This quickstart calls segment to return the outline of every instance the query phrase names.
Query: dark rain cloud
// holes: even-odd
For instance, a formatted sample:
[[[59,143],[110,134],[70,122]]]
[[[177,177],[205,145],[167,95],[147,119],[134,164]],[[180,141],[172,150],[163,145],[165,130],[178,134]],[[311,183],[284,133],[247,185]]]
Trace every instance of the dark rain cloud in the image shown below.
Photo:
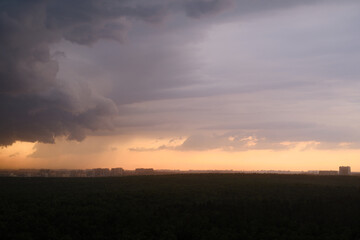
[[[90,45],[101,39],[109,39],[121,42],[126,32],[127,25],[122,21],[123,17],[150,22],[156,22],[161,21],[168,11],[174,11],[187,10],[191,16],[204,15],[221,9],[221,2],[189,6],[187,2],[179,1],[154,1],[150,4],[146,1],[123,1],[107,0],[103,1],[87,0],[35,0],[31,1],[23,0],[1,0],[0,5],[0,43],[1,47],[0,64],[0,145],[9,145],[18,140],[25,141],[38,141],[48,143],[54,142],[56,137],[65,135],[69,139],[82,140],[89,131],[112,129],[112,118],[118,114],[116,105],[109,99],[99,95],[84,83],[77,82],[71,79],[57,79],[59,68],[56,56],[50,54],[51,45],[64,39],[76,44],[85,45]]]

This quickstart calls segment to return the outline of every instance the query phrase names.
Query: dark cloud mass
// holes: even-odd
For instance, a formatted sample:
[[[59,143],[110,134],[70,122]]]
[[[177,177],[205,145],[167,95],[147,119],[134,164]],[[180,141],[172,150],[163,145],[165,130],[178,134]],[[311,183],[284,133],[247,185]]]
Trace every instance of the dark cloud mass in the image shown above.
[[[68,139],[81,140],[86,136],[87,132],[104,129],[112,129],[112,118],[118,114],[116,105],[109,99],[99,95],[84,83],[80,83],[70,79],[57,79],[59,68],[56,58],[49,53],[51,45],[64,39],[79,45],[90,45],[101,39],[109,39],[121,42],[126,31],[126,24],[122,19],[126,17],[147,22],[158,22],[171,10],[177,11],[183,9],[191,16],[196,17],[222,9],[222,1],[195,1],[192,5],[185,1],[128,1],[62,0],[0,0],[0,42],[1,46],[0,63],[0,145],[9,145],[17,140],[26,141],[36,141],[52,143],[57,136],[67,136]]]
[[[360,58],[359,45],[360,33],[356,24],[360,18],[358,1],[312,0],[67,0],[0,0],[0,146],[6,146],[18,141],[53,143],[57,137],[80,141],[90,134],[99,135],[111,134],[146,135],[187,136],[186,140],[178,147],[171,144],[149,149],[139,147],[131,150],[140,151],[171,149],[182,151],[216,149],[232,151],[251,149],[282,149],[290,146],[282,143],[289,141],[314,141],[330,144],[323,147],[359,143],[359,109],[358,84],[359,69],[356,64]]]
[[[231,0],[202,0],[198,1],[186,1],[185,4],[185,8],[188,16],[194,17],[197,18],[207,14],[216,13],[224,9],[225,9],[231,5],[233,1]]]

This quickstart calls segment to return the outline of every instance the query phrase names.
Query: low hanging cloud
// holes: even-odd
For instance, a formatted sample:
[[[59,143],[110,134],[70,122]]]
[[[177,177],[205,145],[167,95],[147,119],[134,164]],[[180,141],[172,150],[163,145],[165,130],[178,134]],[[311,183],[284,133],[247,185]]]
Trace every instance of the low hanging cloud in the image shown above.
[[[210,135],[200,134],[192,135],[187,138],[181,143],[177,145],[174,145],[169,142],[169,144],[164,144],[157,147],[145,148],[147,147],[137,147],[127,149],[133,152],[148,152],[165,150],[182,151],[207,151],[211,150],[234,151],[243,151],[252,150],[267,149],[280,150],[289,149],[295,147],[297,143],[292,143],[276,142],[270,141],[265,138],[259,138],[255,135],[249,135],[245,133],[238,133],[234,134],[230,133],[226,133],[224,134],[214,134]]]
[[[320,142],[312,140],[298,141],[275,141],[270,138],[268,139],[264,137],[260,138],[254,135],[239,134],[239,135],[228,133],[220,135],[203,135],[199,134],[190,136],[182,143],[178,145],[165,144],[155,147],[134,147],[127,149],[132,152],[150,152],[167,150],[187,152],[188,151],[206,151],[217,150],[229,152],[234,152],[256,150],[270,150],[277,151],[295,149],[302,151],[309,150],[324,150],[331,149],[335,150],[342,149],[359,149],[360,145],[359,143],[349,142]]]
[[[84,45],[91,45],[103,38],[121,42],[126,34],[127,26],[126,18],[143,21],[151,23],[161,21],[169,11],[185,11],[190,16],[197,17],[222,10],[222,0],[208,1],[199,0],[190,5],[187,1],[154,1],[150,4],[146,1],[108,0],[104,1],[86,0],[71,1],[67,0],[36,0],[32,1],[22,0],[5,0],[0,2],[0,42],[2,50],[0,56],[0,145],[10,145],[16,141],[38,141],[46,143],[53,143],[58,136],[66,136],[71,140],[82,140],[89,132],[99,130],[109,130],[113,128],[113,118],[118,115],[117,107],[112,100],[100,95],[85,83],[75,81],[71,79],[60,79],[56,76],[59,70],[58,57],[63,57],[64,53],[51,55],[50,49],[51,45],[65,39],[75,44]]]

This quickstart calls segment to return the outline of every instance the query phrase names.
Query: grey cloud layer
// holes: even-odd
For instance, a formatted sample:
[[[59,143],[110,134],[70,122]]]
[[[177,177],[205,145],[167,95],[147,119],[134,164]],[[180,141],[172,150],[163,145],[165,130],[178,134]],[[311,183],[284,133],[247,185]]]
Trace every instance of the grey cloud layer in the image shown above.
[[[122,17],[126,17],[151,22],[160,21],[166,13],[174,7],[188,11],[205,13],[221,10],[221,1],[206,1],[199,5],[189,6],[183,2],[156,1],[152,4],[141,1],[120,1],[112,0],[108,1],[82,0],[73,1],[65,0],[36,0],[32,1],[22,0],[1,0],[0,5],[0,43],[2,48],[0,58],[0,145],[8,145],[17,140],[28,141],[55,142],[55,137],[65,135],[70,139],[81,140],[85,137],[88,131],[112,128],[112,118],[118,114],[116,105],[109,99],[98,94],[85,83],[80,83],[70,79],[59,79],[57,75],[59,68],[57,60],[50,53],[50,46],[64,39],[80,45],[86,45],[93,44],[100,39],[110,39],[118,41],[122,41],[126,27]],[[204,8],[204,10],[194,10],[197,8]]]
[[[184,86],[162,91],[172,94],[163,100],[134,103],[126,106],[129,114],[124,122],[139,123],[138,128],[145,131],[141,125],[146,119],[153,124],[146,130],[156,132],[165,131],[169,133],[172,125],[173,137],[177,132],[181,136],[191,136],[181,146],[175,147],[166,145],[148,149],[142,146],[130,150],[135,151],[151,151],[168,149],[177,150],[204,150],[213,149],[236,150],[259,149],[285,149],[296,145],[280,144],[286,142],[310,142],[308,148],[332,149],[339,148],[359,148],[360,137],[360,113],[358,92],[359,88],[359,68],[355,66],[360,61],[359,30],[355,24],[360,20],[359,3],[349,1],[338,3],[300,6],[284,11],[242,19],[241,23],[235,22],[217,25],[199,45],[191,56],[201,56],[203,63],[193,74],[203,80],[191,86]],[[256,137],[258,141],[254,144],[248,144],[244,141],[229,141],[228,136]]]
[[[0,43],[2,47],[0,58],[0,145],[8,145],[17,140],[29,141],[52,142],[59,136],[66,136],[70,139],[81,140],[90,132],[114,129],[110,134],[126,133],[136,135],[191,136],[175,150],[202,150],[218,148],[233,150],[276,148],[286,148],[282,141],[316,141],[327,142],[330,147],[342,142],[359,142],[358,131],[360,116],[356,113],[359,100],[356,93],[359,72],[356,64],[360,58],[358,40],[360,35],[356,23],[360,18],[356,12],[360,6],[356,1],[264,0],[153,0],[108,0],[104,1],[88,0],[10,0],[0,0]],[[248,136],[256,137],[256,144],[249,143]],[[220,12],[225,12],[220,16],[213,15]]]

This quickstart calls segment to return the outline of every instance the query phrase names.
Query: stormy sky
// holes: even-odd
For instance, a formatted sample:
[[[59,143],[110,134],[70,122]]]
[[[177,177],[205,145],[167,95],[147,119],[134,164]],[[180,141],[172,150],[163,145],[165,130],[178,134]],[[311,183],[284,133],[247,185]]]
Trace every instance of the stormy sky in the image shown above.
[[[46,0],[0,0],[0,144],[2,151],[17,142],[32,142],[34,151],[26,158],[48,158],[49,154],[55,152],[60,156],[66,153],[116,152],[119,148],[131,154],[150,155],[159,152],[181,153],[219,150],[225,153],[251,151],[288,151],[302,144],[302,151],[309,149],[324,150],[358,150],[360,146],[360,69],[358,65],[360,61],[360,2],[355,0],[172,0]],[[16,151],[7,155],[10,160],[18,155]]]

